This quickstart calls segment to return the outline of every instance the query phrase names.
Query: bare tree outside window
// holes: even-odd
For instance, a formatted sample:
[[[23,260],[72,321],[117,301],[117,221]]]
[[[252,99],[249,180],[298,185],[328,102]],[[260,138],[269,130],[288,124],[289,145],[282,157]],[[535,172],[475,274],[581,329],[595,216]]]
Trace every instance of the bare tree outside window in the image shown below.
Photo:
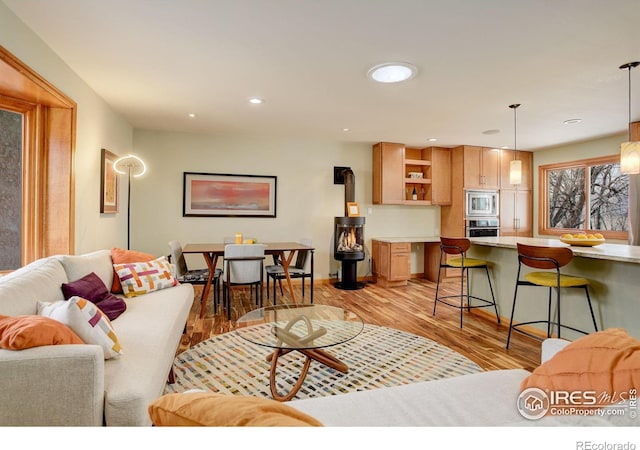
[[[559,234],[566,231],[579,230],[588,233],[600,232],[610,237],[624,239],[627,234],[629,176],[620,173],[619,156],[613,156],[560,164],[541,166],[540,170],[546,201],[544,212],[543,232],[551,234]]]
[[[628,175],[620,173],[620,164],[606,164],[591,167],[590,200],[590,229],[599,230],[627,231],[628,201],[627,203],[629,184]]]
[[[548,172],[548,179],[549,209],[548,215],[550,228],[575,229],[579,229],[583,227],[585,220],[585,170],[582,168],[570,168],[572,169],[555,170]]]

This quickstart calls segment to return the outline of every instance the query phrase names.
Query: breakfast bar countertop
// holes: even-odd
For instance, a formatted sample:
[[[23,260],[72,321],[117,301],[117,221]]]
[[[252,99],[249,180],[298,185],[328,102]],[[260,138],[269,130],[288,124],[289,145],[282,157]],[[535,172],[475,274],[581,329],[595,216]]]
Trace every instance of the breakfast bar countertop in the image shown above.
[[[475,237],[470,239],[473,244],[496,247],[510,248],[517,249],[517,243],[536,246],[547,246],[570,247],[575,256],[605,260],[617,261],[640,264],[640,246],[634,246],[623,244],[604,243],[593,247],[571,246],[562,242],[558,239],[518,237]]]
[[[418,237],[375,237],[371,239],[373,240],[388,243],[440,243],[440,236],[420,236]]]

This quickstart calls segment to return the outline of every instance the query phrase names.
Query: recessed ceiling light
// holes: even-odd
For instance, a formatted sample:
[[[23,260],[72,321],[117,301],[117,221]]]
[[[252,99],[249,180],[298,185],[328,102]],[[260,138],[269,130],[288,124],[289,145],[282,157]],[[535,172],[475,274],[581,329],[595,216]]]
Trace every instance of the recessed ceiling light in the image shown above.
[[[192,113],[190,113],[189,112],[188,117],[193,118],[197,117],[196,116],[196,114]]]
[[[498,129],[489,129],[491,130],[486,130],[482,132],[482,134],[489,135],[497,134],[501,131]]]
[[[349,132],[350,130],[350,128],[343,128],[342,131],[345,132]]]
[[[563,124],[574,124],[579,123],[583,120],[582,119],[576,118],[574,119],[569,119],[564,121]]]
[[[429,138],[428,141],[431,142],[435,142],[439,139],[435,138]]]
[[[371,68],[367,74],[369,78],[381,83],[395,83],[408,80],[414,77],[417,73],[417,68],[412,64],[401,62],[391,62],[377,65]]]
[[[264,103],[264,100],[260,98],[256,97],[252,97],[254,98],[250,98],[249,101],[252,104],[260,104]]]

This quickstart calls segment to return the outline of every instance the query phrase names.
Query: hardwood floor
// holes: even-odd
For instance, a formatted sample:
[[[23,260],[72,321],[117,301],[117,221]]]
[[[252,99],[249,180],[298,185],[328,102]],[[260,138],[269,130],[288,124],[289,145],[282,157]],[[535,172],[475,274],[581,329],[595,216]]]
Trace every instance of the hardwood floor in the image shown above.
[[[508,326],[508,312],[502,311],[502,324],[498,326],[492,308],[481,308],[464,313],[463,328],[459,328],[459,310],[439,303],[436,316],[432,316],[436,283],[420,279],[412,279],[406,287],[385,288],[369,282],[364,289],[348,291],[338,289],[327,282],[315,282],[314,303],[342,307],[358,314],[364,322],[398,329],[434,340],[465,355],[486,370],[517,368],[532,370],[540,364],[540,342],[519,334],[513,335],[509,351],[505,349]],[[178,353],[214,335],[232,330],[235,318],[255,307],[247,288],[234,288],[232,321],[226,320],[226,312],[219,310],[214,316],[211,293],[207,305],[207,311],[203,319],[199,318],[201,286],[194,286],[196,298],[187,323],[187,328]],[[302,301],[301,284],[294,284],[297,302]],[[457,284],[445,283],[445,289],[453,293]],[[264,305],[271,304],[264,294]],[[278,292],[278,303],[284,299]],[[290,298],[285,289],[285,302]],[[308,300],[309,293],[307,283],[306,295]]]

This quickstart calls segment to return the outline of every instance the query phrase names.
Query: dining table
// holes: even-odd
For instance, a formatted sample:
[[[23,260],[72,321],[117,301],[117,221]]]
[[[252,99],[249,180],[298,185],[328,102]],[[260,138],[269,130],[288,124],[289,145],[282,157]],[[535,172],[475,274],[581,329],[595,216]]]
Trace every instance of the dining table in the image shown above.
[[[281,264],[282,264],[288,290],[293,304],[297,304],[293,287],[288,269],[293,260],[295,254],[300,251],[309,251],[311,256],[310,261],[311,284],[310,291],[310,302],[313,303],[314,263],[314,247],[295,242],[259,242],[265,246],[265,255],[277,255]],[[212,287],[215,270],[217,265],[218,259],[224,256],[225,243],[187,243],[182,250],[184,254],[202,254],[209,271],[208,278],[202,290],[200,313],[200,318],[203,318],[206,307],[206,300]]]

